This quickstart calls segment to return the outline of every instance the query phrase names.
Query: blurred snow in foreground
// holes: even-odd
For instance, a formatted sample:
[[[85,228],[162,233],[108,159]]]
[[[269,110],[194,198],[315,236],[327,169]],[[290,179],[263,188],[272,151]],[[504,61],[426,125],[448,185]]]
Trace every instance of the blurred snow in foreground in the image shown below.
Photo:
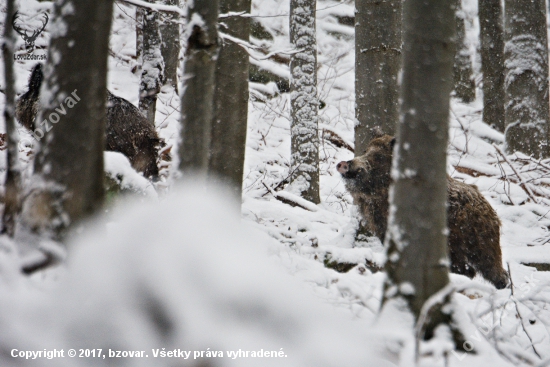
[[[279,245],[266,235],[244,225],[222,191],[195,184],[181,187],[160,203],[129,202],[119,205],[109,217],[121,220],[108,223],[103,218],[97,221],[75,242],[69,244],[68,268],[39,275],[56,278],[53,282],[38,281],[17,276],[1,285],[0,326],[0,366],[80,366],[166,366],[199,365],[200,360],[177,358],[153,358],[152,348],[223,352],[223,358],[208,358],[203,361],[218,366],[378,366],[390,365],[375,357],[376,344],[366,321],[352,318],[350,312],[326,304],[312,294],[311,288],[287,274],[274,255],[268,256],[268,249]],[[144,350],[148,358],[128,358],[112,359],[84,358],[40,359],[28,361],[10,356],[12,348],[24,350],[64,349],[97,348],[117,350]],[[285,358],[229,358],[226,352],[226,351],[284,351]],[[55,289],[44,290],[44,284],[48,284]],[[10,256],[7,249],[2,257]]]

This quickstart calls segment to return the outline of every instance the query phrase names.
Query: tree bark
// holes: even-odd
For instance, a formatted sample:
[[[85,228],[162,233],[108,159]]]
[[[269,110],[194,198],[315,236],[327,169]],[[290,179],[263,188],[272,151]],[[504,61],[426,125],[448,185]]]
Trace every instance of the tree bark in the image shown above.
[[[65,26],[62,31],[52,32],[40,101],[41,109],[38,116],[34,135],[42,145],[36,156],[32,191],[23,205],[26,224],[36,231],[51,231],[52,237],[61,239],[67,229],[101,209],[104,199],[104,185],[103,153],[105,145],[106,106],[107,94],[107,56],[113,4],[112,0],[92,1],[59,0],[53,5],[54,19]],[[67,12],[68,7],[73,11]]]
[[[455,12],[456,20],[456,44],[457,44],[453,70],[454,80],[454,95],[464,102],[469,103],[475,100],[475,82],[473,78],[472,62],[471,60],[469,47],[466,42],[465,23],[465,14],[462,8],[462,0],[455,0],[455,4],[456,8]]]
[[[371,131],[375,126],[379,126],[385,134],[395,135],[398,118],[398,99],[399,93],[398,74],[401,67],[402,27],[402,0],[356,0],[355,29],[355,52],[356,58],[355,65],[356,75],[355,80],[356,116],[357,124],[355,128],[355,156],[362,155],[373,136]]]
[[[203,174],[207,173],[211,135],[211,130],[214,105],[214,95],[216,62],[219,47],[217,30],[218,12],[218,0],[210,1],[196,1],[190,4],[188,11],[187,28],[187,45],[184,63],[184,72],[182,92],[182,126],[180,134],[179,159],[179,168],[185,174],[192,172]]]
[[[143,18],[142,36],[143,38],[141,56],[141,73],[139,106],[140,110],[144,113],[151,124],[155,126],[156,103],[158,94],[163,83],[164,73],[164,63],[161,48],[162,39],[159,27],[160,17],[159,13],[150,9],[142,9]],[[149,3],[155,3],[155,0],[148,0]]]
[[[483,78],[483,121],[501,132],[504,132],[505,126],[504,97],[504,39],[502,7],[501,0],[479,0],[480,43],[481,51],[481,63]]]
[[[137,6],[135,14],[136,20],[136,62],[137,68],[136,73],[141,76],[143,45],[143,29],[144,23],[143,25],[144,19],[143,21],[145,9],[141,7]]]
[[[448,284],[447,235],[447,208],[446,152],[448,139],[449,100],[453,85],[452,71],[455,52],[455,16],[452,3],[439,0],[407,0],[404,5],[404,15],[403,74],[400,92],[401,102],[396,151],[393,156],[393,165],[396,171],[392,176],[393,182],[390,192],[390,211],[386,236],[387,258],[386,268],[388,275],[385,294],[388,298],[401,297],[407,301],[413,314],[417,319],[426,300]],[[432,326],[428,328],[427,335],[433,330],[433,325],[443,321],[441,317],[434,316]]]
[[[505,114],[506,128],[505,133],[506,149],[508,153],[519,151],[537,158],[549,157],[548,136],[549,110],[548,59],[548,44],[545,0],[537,0],[521,2],[510,0],[505,1],[505,19],[506,41],[504,53],[505,63]]]
[[[290,85],[291,89],[291,176],[290,189],[304,198],[317,204],[320,202],[319,187],[319,152],[318,119],[317,78],[316,27],[316,0],[290,0],[290,41],[298,52],[292,55],[290,63],[291,77]]]
[[[2,220],[2,232],[13,238],[16,223],[16,219],[19,214],[21,205],[21,169],[18,157],[18,141],[17,126],[14,115],[15,113],[15,77],[13,65],[14,46],[16,41],[14,29],[10,26],[5,26],[2,47],[4,63],[5,108],[4,109],[4,115],[7,139],[7,169],[5,181],[5,187],[4,210]],[[7,0],[7,4],[5,25],[9,25],[15,12],[15,0]]]
[[[230,188],[238,202],[241,202],[247,127],[249,91],[248,86],[249,62],[249,55],[242,47],[231,41],[226,41],[221,47],[217,62],[215,79],[214,112],[209,169],[214,178]],[[237,16],[224,18],[225,27],[224,32],[239,39],[248,41],[250,30],[250,18]],[[239,12],[251,13],[251,0],[220,0],[220,13]]]
[[[165,20],[160,25],[160,31],[162,38],[161,51],[165,66],[164,71],[164,85],[170,85],[178,92],[177,69],[179,59],[179,55],[181,47],[180,40],[180,28],[179,15],[175,13],[164,13]],[[165,0],[162,2],[166,5],[180,6],[179,0]]]

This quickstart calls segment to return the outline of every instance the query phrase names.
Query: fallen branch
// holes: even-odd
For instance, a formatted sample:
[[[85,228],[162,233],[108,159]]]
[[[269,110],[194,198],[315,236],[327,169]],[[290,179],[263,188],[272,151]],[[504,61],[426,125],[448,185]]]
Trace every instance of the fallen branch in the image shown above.
[[[534,263],[522,262],[519,264],[530,267],[534,267],[538,271],[543,271],[547,272],[550,271],[550,264],[546,263]]]
[[[121,55],[114,52],[113,50],[109,49],[108,51],[110,56],[117,59],[118,60],[127,64],[137,63],[135,62],[137,61],[133,58],[129,56]]]
[[[479,176],[491,177],[491,176],[487,174],[471,168],[464,167],[457,165],[455,166],[453,166],[457,172],[458,172],[469,175],[473,177],[481,177]]]
[[[117,0],[117,1],[126,3],[144,8],[150,9],[154,11],[158,11],[167,12],[178,13],[182,17],[186,17],[186,12],[178,7],[173,5],[166,5],[150,3],[140,0]]]
[[[261,61],[274,58],[280,54],[287,55],[291,55],[299,53],[305,49],[298,49],[282,50],[270,52],[266,54],[266,51],[260,47],[252,44],[249,42],[222,32],[218,32],[218,34],[223,40],[227,40],[232,42],[243,48],[249,55],[253,60]],[[261,52],[266,56],[260,57],[251,53],[250,50],[255,50]]]
[[[231,12],[219,14],[218,18],[220,19],[234,17],[240,17],[247,18],[253,17],[253,16],[245,11],[240,11],[242,12]]]
[[[276,185],[273,189],[269,187],[262,181],[262,183],[267,190],[268,191],[261,196],[263,197],[269,193],[271,193],[279,191],[284,185],[289,183],[292,176],[297,169],[299,167],[297,166],[288,174],[289,175]]]
[[[346,149],[353,153],[355,152],[354,148],[349,144],[341,137],[336,133],[330,130],[326,129],[322,129],[321,133],[321,137],[326,140],[328,141],[337,147]]]
[[[314,212],[318,211],[318,207],[314,204],[304,199],[294,195],[288,192],[280,191],[282,192],[276,192],[269,188],[263,181],[262,183],[264,186],[275,198],[283,203],[287,204],[294,207],[299,207],[305,210],[309,211]]]

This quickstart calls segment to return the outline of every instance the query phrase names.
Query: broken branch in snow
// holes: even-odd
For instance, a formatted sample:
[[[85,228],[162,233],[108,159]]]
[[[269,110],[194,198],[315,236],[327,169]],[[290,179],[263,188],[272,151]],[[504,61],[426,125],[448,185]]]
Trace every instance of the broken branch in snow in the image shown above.
[[[263,182],[262,183],[264,186],[275,198],[283,203],[287,204],[294,207],[299,207],[305,210],[309,211],[314,212],[318,211],[318,207],[315,204],[295,195],[288,192],[282,192],[284,191],[276,192],[274,191]]]
[[[234,17],[241,17],[246,18],[255,17],[245,11],[241,11],[243,12],[231,12],[220,14],[219,14],[218,18],[220,19]]]
[[[479,177],[481,176],[490,177],[490,175],[471,168],[470,168],[457,165],[452,167],[458,172],[461,173],[466,174],[473,177]]]
[[[276,192],[283,188],[284,185],[289,183],[290,182],[290,178],[293,175],[297,168],[296,167],[288,174],[289,175],[285,178],[274,187],[273,189],[269,187],[262,181],[262,184],[265,186],[268,191],[264,194],[261,196],[263,197],[269,193],[272,193],[272,196],[274,191]]]
[[[131,65],[136,63],[136,60],[133,58],[129,56],[119,54],[114,52],[113,50],[109,49],[109,51],[108,51],[110,56],[126,64],[127,64]]]
[[[546,272],[550,271],[550,264],[546,263],[538,263],[528,262],[530,263],[525,262],[521,262],[520,264],[526,266],[535,268],[538,271],[546,271]]]
[[[47,251],[40,251],[43,253],[44,257],[36,261],[33,261],[27,264],[23,264],[21,268],[22,273],[26,275],[31,275],[36,272],[53,266],[61,260],[57,256]]]
[[[118,1],[145,8],[155,11],[170,12],[178,13],[181,17],[186,17],[186,12],[178,7],[173,5],[166,5],[151,3],[145,1],[139,0],[116,0]]]
[[[338,134],[331,130],[326,129],[322,129],[321,133],[321,137],[331,143],[337,147],[346,149],[353,153],[355,152],[353,147],[349,144],[340,136]]]
[[[501,150],[499,147],[494,144],[492,144],[493,146],[499,154],[510,167],[517,177],[519,181],[519,186],[524,190],[534,203],[539,203],[539,201],[535,199],[535,197],[533,193],[526,182],[523,178],[511,163],[506,156]]]
[[[261,48],[250,43],[237,37],[232,36],[222,32],[218,32],[219,36],[224,40],[228,40],[238,45],[247,51],[250,57],[251,57],[255,60],[260,61],[269,59],[273,59],[274,57],[279,56],[280,58],[280,54],[287,55],[291,55],[302,52],[304,49],[297,49],[273,51],[269,53],[265,54],[266,51]],[[260,51],[266,55],[262,57],[259,57],[251,53],[250,54],[250,49]]]

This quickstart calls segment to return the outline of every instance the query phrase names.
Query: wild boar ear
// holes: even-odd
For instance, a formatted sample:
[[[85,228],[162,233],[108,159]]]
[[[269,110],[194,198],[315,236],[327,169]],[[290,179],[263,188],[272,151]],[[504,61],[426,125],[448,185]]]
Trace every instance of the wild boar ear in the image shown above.
[[[394,147],[396,140],[395,136],[390,142],[390,146],[393,150],[393,148]]]
[[[378,138],[384,136],[385,134],[380,126],[374,126],[371,130],[372,139]]]

